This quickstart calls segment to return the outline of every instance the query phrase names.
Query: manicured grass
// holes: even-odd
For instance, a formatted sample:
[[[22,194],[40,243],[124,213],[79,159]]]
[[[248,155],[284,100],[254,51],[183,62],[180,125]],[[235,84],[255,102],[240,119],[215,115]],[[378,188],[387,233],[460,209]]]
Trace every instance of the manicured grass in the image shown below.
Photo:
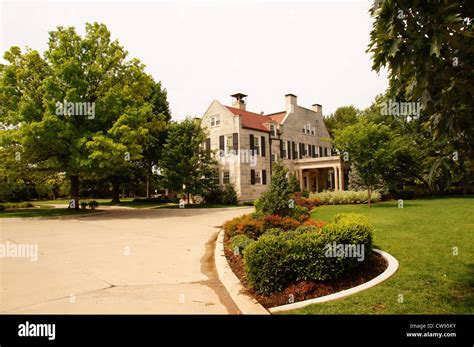
[[[335,214],[343,212],[353,212],[362,214],[368,217],[375,227],[375,247],[386,251],[391,254],[398,260],[400,265],[396,274],[385,282],[365,291],[337,301],[314,305],[286,313],[303,314],[474,314],[474,197],[445,197],[440,198],[405,201],[403,209],[397,207],[397,201],[373,204],[370,210],[367,205],[339,205],[318,207],[311,216],[315,219],[330,220]],[[458,255],[453,255],[454,247],[457,247]]]
[[[64,208],[53,208],[44,206],[37,208],[17,209],[13,209],[0,212],[0,218],[20,218],[43,217],[53,217],[71,215],[78,215],[91,214],[99,211],[93,211],[89,209],[85,210],[75,210]]]
[[[84,199],[79,201],[84,201],[88,202],[94,200],[98,202],[100,206],[119,206],[135,208],[148,208],[157,206],[161,206],[162,204],[156,202],[138,201],[134,201],[133,202],[134,198],[126,198],[120,200],[120,203],[116,204],[112,204],[110,199]],[[54,200],[34,201],[33,204],[39,206],[56,204],[54,205],[68,205],[70,200],[71,199],[57,199],[59,200]]]

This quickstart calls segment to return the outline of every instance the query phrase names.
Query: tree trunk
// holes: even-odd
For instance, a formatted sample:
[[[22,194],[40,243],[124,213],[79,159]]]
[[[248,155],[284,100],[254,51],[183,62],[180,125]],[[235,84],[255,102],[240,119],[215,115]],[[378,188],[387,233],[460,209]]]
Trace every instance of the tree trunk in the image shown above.
[[[189,206],[190,202],[190,194],[188,191],[187,196],[187,203]]]
[[[76,175],[70,177],[71,189],[71,197],[74,201],[74,207],[77,211],[79,208],[79,177]]]
[[[370,186],[368,186],[368,205],[370,209],[371,206],[371,198],[372,190]]]
[[[148,171],[146,178],[146,198],[148,199],[150,196],[150,174]]]
[[[119,177],[115,176],[114,175],[111,179],[112,185],[112,190],[113,194],[112,199],[112,203],[120,203],[120,181]]]

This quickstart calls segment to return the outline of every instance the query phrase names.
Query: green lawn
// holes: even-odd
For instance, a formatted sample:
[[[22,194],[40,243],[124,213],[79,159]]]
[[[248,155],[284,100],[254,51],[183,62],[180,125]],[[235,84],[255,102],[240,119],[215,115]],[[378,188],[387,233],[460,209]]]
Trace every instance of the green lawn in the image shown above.
[[[133,202],[134,198],[126,198],[121,200],[119,204],[112,204],[110,199],[85,199],[80,201],[88,201],[95,200],[99,203],[99,207],[102,206],[119,206],[135,208],[172,208],[174,209],[179,208],[179,204],[175,203],[161,203],[142,201],[134,201]],[[65,205],[65,206],[69,203],[70,199],[60,199],[54,200],[33,201],[33,205],[43,207],[53,205]],[[214,204],[189,204],[184,208],[215,208],[238,207],[243,207],[241,206],[233,206]]]
[[[247,207],[249,206],[234,205],[230,205],[212,204],[208,204],[202,203],[204,204],[193,204],[185,205],[185,209],[190,209],[211,208],[232,208]],[[168,203],[170,204],[168,204],[161,205],[153,208],[157,209],[166,208],[179,209],[179,204]]]
[[[84,210],[80,210],[76,211],[71,209],[63,208],[52,208],[45,205],[41,207],[37,208],[14,209],[10,209],[5,211],[0,212],[0,218],[20,218],[43,217],[53,217],[69,215],[78,215],[91,214],[99,211]]]
[[[318,207],[311,216],[315,219],[329,220],[336,214],[342,212],[353,212],[366,215],[375,227],[375,246],[390,253],[398,260],[400,265],[396,274],[386,281],[370,289],[343,299],[327,303],[313,305],[288,313],[303,314],[469,314],[474,313],[474,197],[446,197],[442,198],[405,201],[403,209],[397,207],[397,201],[374,204],[370,209],[365,205],[338,205]],[[453,247],[457,247],[458,255],[453,255]]]
[[[147,208],[159,206],[164,205],[154,202],[147,202],[143,201],[137,202],[138,201],[133,202],[134,198],[125,198],[120,200],[120,203],[116,204],[112,204],[110,198],[106,199],[85,199],[80,201],[87,201],[96,200],[99,204],[99,206],[119,206],[135,208]],[[59,199],[56,200],[33,201],[34,205],[40,206],[53,204],[60,205],[67,205],[71,199]]]

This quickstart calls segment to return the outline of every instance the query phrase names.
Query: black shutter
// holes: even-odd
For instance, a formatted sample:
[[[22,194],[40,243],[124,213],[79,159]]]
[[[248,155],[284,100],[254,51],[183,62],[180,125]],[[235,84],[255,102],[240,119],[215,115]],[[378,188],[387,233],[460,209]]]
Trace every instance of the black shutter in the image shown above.
[[[292,159],[291,146],[291,142],[289,141],[287,141],[287,155],[288,159]]]
[[[284,159],[284,155],[283,148],[284,143],[283,140],[280,140],[280,158]]]
[[[299,159],[302,159],[303,151],[303,145],[301,142],[299,145]]]
[[[262,170],[262,184],[265,185],[267,184],[267,179],[266,170]]]
[[[312,157],[313,156],[312,153],[312,147],[309,143],[308,146],[308,152],[309,150],[308,156]]]
[[[297,159],[296,144],[295,142],[292,142],[292,153],[293,151],[292,159]]]
[[[250,172],[251,174],[251,178],[250,176],[251,180],[251,185],[255,185],[255,170],[251,170]]]
[[[254,135],[252,134],[249,135],[250,146],[250,150],[252,155],[254,155]]]
[[[312,156],[313,158],[317,157],[316,149],[315,145],[312,145]]]
[[[209,138],[207,138],[205,144],[205,149],[207,158],[211,157],[210,156],[211,148],[211,139]]]
[[[264,157],[266,156],[266,141],[265,136],[261,136],[261,156]]]
[[[319,157],[323,157],[324,155],[323,156],[323,151],[321,146],[318,146],[319,152]]]
[[[235,154],[237,155],[238,153],[238,145],[239,147],[238,140],[238,133],[233,133],[233,149]]]
[[[225,150],[225,143],[224,136],[222,135],[220,136],[219,137],[219,143],[220,155],[221,157],[224,156]]]

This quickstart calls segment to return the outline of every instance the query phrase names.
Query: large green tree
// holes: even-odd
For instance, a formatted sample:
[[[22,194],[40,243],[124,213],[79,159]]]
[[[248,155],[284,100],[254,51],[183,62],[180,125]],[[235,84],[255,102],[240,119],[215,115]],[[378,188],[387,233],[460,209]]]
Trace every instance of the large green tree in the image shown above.
[[[23,54],[19,48],[13,47],[5,53],[5,60],[9,63],[1,68],[0,93],[1,109],[0,122],[7,129],[2,132],[2,143],[7,143],[9,147],[16,147],[21,154],[21,159],[37,170],[53,170],[64,173],[71,183],[71,195],[78,209],[80,177],[102,179],[105,175],[111,179],[116,200],[119,180],[144,157],[142,153],[157,141],[155,131],[151,126],[160,121],[160,130],[166,127],[161,122],[170,118],[165,93],[159,93],[162,87],[144,72],[144,66],[136,59],[127,60],[127,53],[118,42],[111,39],[111,34],[103,24],[87,24],[84,38],[77,34],[74,28],[59,27],[50,33],[48,47],[43,58],[38,52],[30,50]],[[88,105],[87,113],[69,112],[66,101],[75,105]],[[66,108],[59,107],[63,102]]]
[[[427,152],[425,164],[431,165],[429,177],[430,185],[439,185],[441,190],[452,184],[462,185],[465,191],[473,183],[474,157],[474,70],[474,32],[472,18],[474,11],[474,3],[468,0],[462,1],[437,0],[433,1],[386,0],[376,1],[370,11],[374,19],[368,51],[373,54],[373,68],[378,71],[383,68],[388,68],[390,82],[387,96],[395,100],[402,101],[420,102],[423,106],[419,119],[413,120],[419,130],[418,142],[424,143],[420,149]],[[426,139],[431,139],[432,143],[428,145]]]

